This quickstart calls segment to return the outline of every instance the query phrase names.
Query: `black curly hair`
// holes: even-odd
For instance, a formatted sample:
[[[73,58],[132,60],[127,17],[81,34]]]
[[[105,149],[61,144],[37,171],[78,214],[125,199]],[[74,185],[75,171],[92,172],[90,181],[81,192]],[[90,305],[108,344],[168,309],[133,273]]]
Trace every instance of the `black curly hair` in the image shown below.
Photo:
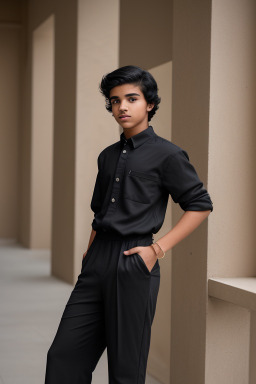
[[[113,87],[124,84],[129,83],[139,86],[145,98],[146,102],[154,104],[154,106],[152,110],[148,112],[148,121],[150,121],[156,112],[159,107],[159,104],[161,100],[157,93],[158,91],[158,87],[156,82],[153,76],[147,71],[137,66],[132,65],[128,65],[119,68],[103,76],[100,84],[99,85],[99,89],[102,94],[105,98],[106,106],[107,111],[112,112],[112,107],[111,103],[109,99],[110,95],[110,91]]]

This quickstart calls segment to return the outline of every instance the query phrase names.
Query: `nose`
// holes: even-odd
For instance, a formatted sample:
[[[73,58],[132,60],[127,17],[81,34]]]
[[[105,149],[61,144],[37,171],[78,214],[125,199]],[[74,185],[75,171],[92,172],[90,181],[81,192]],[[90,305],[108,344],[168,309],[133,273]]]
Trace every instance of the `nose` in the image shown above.
[[[124,101],[120,102],[119,106],[119,110],[123,110],[121,111],[126,110],[127,110],[126,104],[126,100],[122,100]]]

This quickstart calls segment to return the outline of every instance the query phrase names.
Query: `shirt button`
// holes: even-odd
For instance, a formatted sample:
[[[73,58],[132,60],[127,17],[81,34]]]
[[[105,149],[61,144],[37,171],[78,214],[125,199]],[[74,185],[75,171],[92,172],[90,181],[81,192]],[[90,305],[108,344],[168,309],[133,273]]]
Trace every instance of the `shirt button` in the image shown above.
[[[110,201],[115,202],[115,198],[111,198],[113,199]]]
[[[123,153],[126,153],[126,150],[123,150]]]
[[[116,181],[119,182],[119,178],[117,176]]]

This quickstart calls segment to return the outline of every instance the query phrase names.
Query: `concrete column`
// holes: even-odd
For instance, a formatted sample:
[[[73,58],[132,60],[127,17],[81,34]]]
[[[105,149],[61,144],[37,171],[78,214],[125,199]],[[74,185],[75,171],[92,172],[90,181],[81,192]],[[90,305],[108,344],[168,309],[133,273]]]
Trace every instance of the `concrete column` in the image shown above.
[[[256,367],[255,363],[256,359],[256,312],[254,311],[251,312],[250,325],[250,351],[249,370],[249,384],[254,384],[256,381]]]
[[[171,329],[171,285],[172,265],[172,249],[166,253],[165,259],[160,260],[160,271],[161,277],[160,288],[157,301],[157,307],[152,329],[150,349],[148,359],[147,372],[162,383],[170,383],[170,371]],[[150,123],[153,127],[156,133],[170,141],[172,132],[171,128],[172,112],[170,107],[172,104],[172,62],[170,61],[158,66],[150,69],[149,72],[153,75],[157,82],[161,99],[159,109]],[[165,219],[163,225],[157,234],[154,235],[155,242],[165,235],[172,227],[172,205],[170,197],[167,208]]]
[[[76,118],[76,97],[77,63],[77,1],[72,2],[66,0],[62,1],[57,1],[55,6],[56,18],[55,43],[55,92],[54,103],[55,107],[54,120],[53,192],[52,238],[52,274],[70,283],[74,282],[74,240],[75,232],[74,223],[75,209],[74,205],[75,201],[75,184]]]
[[[28,5],[28,10],[25,20],[27,19],[27,42],[24,61],[24,79],[22,112],[22,176],[21,217],[20,221],[21,235],[21,240],[25,246],[33,247],[32,224],[37,221],[38,213],[32,212],[35,208],[33,201],[33,179],[34,175],[40,179],[41,174],[36,174],[31,167],[32,158],[35,150],[32,135],[32,125],[34,121],[32,106],[33,95],[31,91],[32,87],[33,37],[34,31],[53,15],[55,20],[54,44],[55,48],[54,67],[54,127],[53,152],[52,202],[52,229],[51,238],[52,260],[51,272],[56,276],[69,282],[73,282],[74,268],[73,254],[74,246],[74,184],[76,117],[76,74],[77,52],[76,48],[77,36],[77,1],[47,0],[43,2],[39,0],[31,0]],[[47,146],[44,141],[42,151],[51,151],[52,147]],[[43,135],[41,124],[38,134]],[[42,185],[39,193],[45,194]],[[42,110],[38,102],[38,114]],[[52,153],[49,153],[47,158],[51,158]],[[36,233],[39,237],[40,230]],[[36,120],[41,122],[40,117]]]
[[[255,167],[256,121],[254,102],[256,94],[255,83],[256,46],[255,15],[256,4],[253,0],[197,1],[192,3],[184,0],[174,2],[173,89],[173,110],[172,139],[180,142],[188,152],[211,196],[214,204],[214,211],[210,216],[196,231],[173,249],[171,361],[171,382],[208,383],[247,383],[249,375],[250,314],[248,310],[217,300],[207,298],[207,277],[255,276],[255,206],[254,201],[256,177]],[[174,223],[181,212],[174,211]]]
[[[153,0],[142,0],[140,1],[132,0],[128,2],[120,1],[120,66],[132,64],[137,65],[149,71],[155,78],[158,84],[161,101],[159,109],[150,122],[156,133],[165,138],[171,141],[172,99],[172,43],[173,23],[172,0],[161,0],[157,2]],[[163,383],[170,383],[170,354],[171,344],[170,340],[171,326],[171,266],[172,260],[171,249],[161,263],[161,284],[158,296],[157,309],[152,328],[151,341],[147,369],[148,373]],[[158,233],[154,236],[156,240],[160,238],[170,230],[172,225],[172,205],[170,198],[167,209],[165,219],[162,227]],[[149,34],[149,22],[153,19],[154,33]],[[133,26],[133,30],[136,37],[136,45],[134,39],[131,39],[131,25]]]
[[[56,48],[55,113],[54,180],[53,201],[52,264],[52,274],[74,284],[81,269],[82,255],[87,248],[93,217],[90,204],[97,173],[97,158],[100,151],[109,144],[119,139],[120,132],[117,125],[112,116],[105,108],[105,101],[99,91],[98,86],[104,74],[118,68],[119,10],[119,0],[114,0],[105,3],[100,0],[92,1],[79,0],[76,6],[67,1],[67,7],[61,2],[57,2],[56,31]]]
[[[17,222],[18,216],[18,204],[20,192],[19,173],[20,152],[19,145],[20,138],[19,125],[21,115],[20,102],[21,79],[20,76],[21,54],[22,39],[21,38],[21,26],[19,22],[15,23],[8,20],[7,16],[0,6],[0,97],[0,173],[1,177],[0,200],[0,237],[14,241],[18,238],[18,226]]]
[[[119,16],[119,0],[113,0],[109,2],[83,0],[79,1],[58,0],[50,1],[30,0],[28,7],[28,47],[26,60],[27,66],[24,70],[25,79],[23,113],[22,171],[24,184],[21,200],[21,213],[20,228],[22,229],[21,240],[26,246],[34,246],[33,237],[34,225],[37,221],[38,214],[33,203],[33,177],[42,177],[36,172],[31,173],[30,164],[36,149],[31,136],[33,120],[29,116],[34,116],[31,108],[33,96],[30,91],[32,87],[30,75],[32,64],[32,33],[46,21],[53,14],[55,21],[54,102],[53,176],[52,181],[52,231],[51,236],[52,262],[51,271],[54,276],[73,284],[81,268],[82,256],[88,244],[93,213],[89,207],[97,172],[97,157],[101,149],[119,138],[120,131],[112,116],[105,110],[105,102],[97,87],[103,74],[118,68]],[[51,150],[44,145],[42,149],[47,153]],[[39,128],[42,135],[43,126]],[[41,107],[37,110],[41,113]],[[40,188],[42,195],[44,190]]]
[[[256,261],[255,257],[256,239],[255,235],[256,219],[255,193],[256,181],[256,156],[255,152],[256,138],[256,112],[255,108],[256,90],[255,74],[256,62],[256,26],[255,22],[256,4],[254,0],[213,0],[212,5],[211,51],[211,79],[210,102],[209,131],[209,172],[208,183],[215,205],[215,211],[209,221],[208,250],[208,277],[248,277],[255,276],[256,270]],[[206,370],[205,383],[210,384],[220,383],[247,384],[249,379],[249,365],[250,340],[250,312],[246,309],[213,299],[209,299],[207,311]],[[251,332],[251,337],[255,338],[254,322],[256,317],[252,315]],[[251,339],[251,352],[255,355],[255,351]]]
[[[211,15],[211,0],[197,0],[193,2],[188,0],[174,0],[173,61],[173,88],[172,119],[172,142],[177,143],[189,153],[190,159],[207,189],[208,186],[208,156],[209,122],[210,63],[210,37]],[[208,218],[193,233],[173,248],[172,253],[172,281],[171,322],[172,326],[171,333],[171,351],[170,372],[172,384],[182,383],[199,384],[204,384],[205,337],[206,323],[206,312],[207,294],[206,289],[207,267],[207,240]],[[174,206],[172,218],[173,226],[183,213],[179,206]]]
[[[53,136],[53,99],[54,81],[53,77],[54,73],[54,16],[52,15],[37,28],[33,32],[32,88],[32,103],[31,158],[31,212],[30,223],[31,221],[30,244],[31,248],[50,248],[51,244],[52,196],[52,180]]]
[[[105,2],[100,0],[78,0],[78,29],[77,52],[76,126],[75,149],[75,177],[74,181],[75,189],[74,212],[74,259],[75,271],[74,278],[80,272],[83,252],[87,249],[93,216],[90,206],[94,185],[97,173],[97,157],[101,150],[119,139],[120,129],[114,118],[105,108],[105,101],[98,88],[101,79],[104,74],[118,68],[119,54],[119,0],[113,0]]]

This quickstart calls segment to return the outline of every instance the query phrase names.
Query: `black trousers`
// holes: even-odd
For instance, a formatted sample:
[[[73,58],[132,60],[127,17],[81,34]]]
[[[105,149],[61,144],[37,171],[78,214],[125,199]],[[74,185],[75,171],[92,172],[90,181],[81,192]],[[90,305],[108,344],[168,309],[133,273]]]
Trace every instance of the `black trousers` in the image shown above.
[[[151,330],[156,307],[158,293],[160,285],[160,267],[158,259],[150,272],[142,258],[138,253],[126,256],[123,251],[136,246],[147,246],[153,243],[152,234],[129,236],[121,236],[117,234],[97,231],[96,235],[82,263],[81,272],[66,305],[54,339],[47,353],[45,384],[88,384],[92,382],[92,374],[105,348],[107,348],[109,384],[145,384],[147,362],[150,344]]]

